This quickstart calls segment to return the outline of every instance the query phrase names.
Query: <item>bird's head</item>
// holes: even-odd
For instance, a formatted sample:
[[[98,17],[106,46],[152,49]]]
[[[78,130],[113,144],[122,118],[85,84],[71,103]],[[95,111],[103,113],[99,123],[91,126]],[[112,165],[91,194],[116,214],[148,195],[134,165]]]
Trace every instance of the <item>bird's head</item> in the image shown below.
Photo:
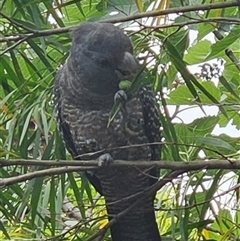
[[[110,95],[114,95],[119,89],[119,84],[121,80],[132,79],[136,75],[139,70],[140,66],[133,54],[133,49],[129,37],[124,34],[122,30],[112,24],[106,23],[83,23],[72,31],[72,37],[73,39],[70,57],[73,68],[79,77],[78,81],[85,87],[96,94],[109,96]]]

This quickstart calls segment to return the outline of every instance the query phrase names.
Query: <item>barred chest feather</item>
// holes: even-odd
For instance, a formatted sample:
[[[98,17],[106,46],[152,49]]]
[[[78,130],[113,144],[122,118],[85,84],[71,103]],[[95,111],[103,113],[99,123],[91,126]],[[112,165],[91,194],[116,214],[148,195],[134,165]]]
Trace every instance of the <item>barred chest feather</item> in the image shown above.
[[[113,159],[134,160],[145,160],[150,158],[151,151],[148,145],[135,147],[132,145],[145,144],[149,142],[144,129],[144,123],[141,102],[135,97],[134,99],[127,101],[124,107],[115,117],[112,123],[107,127],[110,110],[102,110],[98,111],[94,110],[82,113],[83,111],[65,103],[64,112],[66,116],[65,121],[69,123],[70,131],[72,135],[78,155],[88,152],[93,152],[104,149],[106,152],[110,153]],[[90,145],[87,146],[83,143],[87,142],[92,142],[92,146]]]
[[[144,123],[141,102],[136,97],[126,102],[124,109],[120,111],[115,117],[112,123],[107,127],[110,110],[90,111],[84,113],[80,110],[72,106],[65,104],[64,109],[65,117],[65,121],[69,123],[70,131],[72,135],[78,155],[88,152],[95,152],[99,150],[104,150],[111,155],[113,159],[128,160],[150,160],[151,154],[151,150],[147,143],[149,143],[143,127]],[[107,202],[108,203],[114,202],[121,199],[143,190],[149,187],[149,175],[145,172],[146,170],[133,167],[125,167],[121,168],[114,168],[108,169],[102,168],[92,174],[97,176],[101,182],[102,189]],[[128,201],[114,207],[110,207],[111,213],[118,213],[129,205],[129,201]],[[133,146],[136,145],[141,145],[142,144],[147,144],[140,146]]]

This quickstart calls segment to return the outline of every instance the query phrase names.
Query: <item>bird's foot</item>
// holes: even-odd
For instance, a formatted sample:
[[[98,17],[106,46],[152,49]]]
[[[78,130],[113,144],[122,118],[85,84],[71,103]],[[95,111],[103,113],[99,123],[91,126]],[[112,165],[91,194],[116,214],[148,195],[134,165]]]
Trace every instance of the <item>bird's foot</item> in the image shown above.
[[[126,102],[128,98],[126,92],[124,90],[120,90],[116,92],[114,96],[114,102],[116,103],[118,101],[122,101]]]
[[[102,167],[106,166],[110,166],[109,165],[113,160],[112,156],[108,153],[106,153],[101,155],[97,158],[98,162],[98,166]]]

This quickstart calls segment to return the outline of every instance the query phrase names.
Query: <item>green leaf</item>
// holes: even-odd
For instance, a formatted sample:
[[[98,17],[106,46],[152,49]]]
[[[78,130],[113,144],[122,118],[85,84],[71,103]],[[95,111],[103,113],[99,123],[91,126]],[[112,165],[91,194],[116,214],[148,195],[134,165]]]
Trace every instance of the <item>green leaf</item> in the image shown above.
[[[221,52],[228,48],[232,44],[237,40],[240,38],[240,26],[236,25],[230,32],[227,36],[215,43],[211,45],[211,51],[207,57],[206,57],[205,61],[209,60],[216,57],[219,57]]]
[[[198,42],[187,50],[187,54],[185,54],[183,60],[190,65],[197,64],[199,64],[205,61],[206,58],[209,54],[212,43],[208,40],[203,40]]]
[[[219,183],[223,174],[223,170],[222,170],[215,172],[215,176],[212,183],[211,184],[210,188],[207,189],[206,192],[205,200],[204,205],[203,205],[199,215],[200,215],[200,220],[203,220],[205,218],[206,214],[206,213],[209,209],[209,204],[210,200],[212,200],[214,195],[219,187]]]
[[[69,173],[68,172],[68,176],[71,186],[71,187],[73,190],[75,197],[77,201],[78,206],[82,217],[85,218],[86,215],[85,214],[83,199],[83,191],[80,192],[73,174]]]
[[[208,117],[199,118],[195,120],[191,123],[187,125],[188,129],[192,130],[195,136],[204,136],[209,133],[211,133],[218,122],[219,118],[218,116],[206,116]]]
[[[200,102],[201,104],[201,100],[199,95],[194,87],[194,84],[202,93],[202,94],[206,95],[206,97],[214,103],[219,105],[219,103],[217,99],[205,88],[200,84],[196,78],[190,73],[186,66],[186,64],[182,59],[175,48],[170,42],[171,41],[166,41],[166,44],[169,56],[171,60],[174,64],[177,69],[181,74],[184,79],[186,84],[193,96],[199,104]],[[220,106],[219,107],[220,109],[223,114],[227,116],[227,114],[224,109]]]
[[[0,230],[2,231],[6,238],[10,240],[11,239],[6,228],[5,229],[4,225],[0,219]]]
[[[189,72],[186,66],[186,64],[182,59],[177,50],[174,46],[170,41],[166,41],[166,45],[169,57],[174,64],[177,69],[181,74],[185,81],[187,86],[192,94],[194,98],[200,102],[200,99],[197,92],[194,87],[192,83],[192,79],[194,83],[196,80],[194,76]]]
[[[20,146],[26,134],[29,127],[30,120],[32,116],[33,109],[30,109],[29,113],[27,115],[23,128],[20,138],[19,143]]]
[[[163,136],[165,137],[166,141],[167,142],[174,143],[178,143],[177,132],[176,134],[175,128],[170,117],[169,117],[168,113],[165,112],[166,119],[163,115],[160,115],[160,122],[163,128]],[[178,145],[176,145],[168,144],[163,146],[163,156],[167,155],[170,160],[178,161],[180,160],[180,156],[179,153],[180,153]],[[168,110],[167,109],[167,105],[166,101],[163,97],[163,95],[160,91],[161,94],[162,104],[164,108],[164,111]]]
[[[50,220],[52,228],[51,229],[51,235],[54,236],[56,231],[57,215],[58,214],[56,209],[56,190],[54,177],[51,177],[50,184],[50,194],[49,199],[50,209],[49,207],[50,211]]]
[[[220,89],[216,87],[214,83],[210,81],[199,81],[199,85],[200,83],[204,90],[207,90],[210,95],[219,103],[220,103],[222,93],[221,93]],[[212,104],[212,99],[211,97],[205,94],[205,91],[199,90],[199,95],[201,99],[201,102],[205,104]]]
[[[204,24],[199,24],[198,27],[198,34],[197,39],[198,41],[201,40],[215,29],[214,28],[212,25],[213,24],[207,23],[202,23]]]
[[[227,90],[238,99],[240,99],[240,98],[233,88],[232,88],[231,84],[227,83],[229,82],[223,77],[225,76],[220,76],[219,79],[220,82],[226,89]]]
[[[174,34],[169,36],[168,41],[169,41],[173,44],[176,49],[181,56],[182,58],[184,54],[184,53],[187,48],[189,44],[189,29],[185,30],[178,31],[178,34]]]
[[[209,146],[217,147],[227,149],[232,151],[236,151],[237,150],[228,143],[218,138],[208,137],[195,137],[196,142]]]
[[[169,99],[167,99],[167,102],[170,106],[170,104],[175,105],[189,105],[194,103],[193,97],[187,86],[183,85],[179,85],[175,90],[171,91],[169,95]]]
[[[29,181],[30,186],[28,187],[30,188],[32,187],[31,204],[31,212],[32,224],[36,223],[35,222],[35,220],[39,206],[39,202],[40,202],[44,178],[40,177],[40,178],[33,179]]]

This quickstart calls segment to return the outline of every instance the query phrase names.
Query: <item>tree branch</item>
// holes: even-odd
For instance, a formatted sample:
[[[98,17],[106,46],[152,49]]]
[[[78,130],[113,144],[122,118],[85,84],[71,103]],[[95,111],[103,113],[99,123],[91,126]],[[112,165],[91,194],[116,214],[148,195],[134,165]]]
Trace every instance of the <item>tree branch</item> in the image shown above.
[[[51,168],[37,171],[25,174],[12,177],[8,177],[0,179],[0,187],[3,187],[35,178],[40,177],[44,177],[53,175],[57,175],[65,173],[81,171],[94,170],[101,168],[106,168],[118,167],[118,168],[131,166],[138,168],[148,168],[157,167],[161,169],[168,169],[174,171],[181,170],[181,172],[186,172],[195,170],[212,169],[216,169],[235,170],[240,169],[240,160],[226,160],[216,159],[214,160],[198,160],[189,162],[185,162],[179,161],[180,162],[166,161],[133,161],[115,160],[107,166],[101,167],[99,166],[99,162],[95,160],[83,161],[63,161],[29,160],[0,160],[0,166],[3,167],[10,164],[13,165],[21,165],[48,166],[60,166],[62,167]]]
[[[240,6],[240,5],[239,1],[233,1],[231,2],[225,2],[209,4],[202,4],[190,6],[180,7],[172,8],[163,10],[144,12],[146,13],[140,13],[133,15],[125,17],[119,18],[103,21],[101,22],[110,22],[112,23],[125,22],[138,19],[149,17],[155,17],[169,14],[176,13],[182,13],[194,11],[202,11],[206,10],[219,9],[237,6]]]
[[[71,172],[80,171],[90,170],[94,170],[97,168],[93,167],[69,167],[65,166],[67,167],[51,168],[32,172],[16,176],[5,178],[1,178],[0,181],[0,188],[11,185],[17,183],[22,182],[33,179],[33,178],[50,176],[55,175],[57,175]]]
[[[188,171],[202,169],[240,169],[240,160],[230,159],[215,159],[209,160],[198,159],[190,162],[176,161],[171,161],[163,160],[155,161],[133,160],[135,161],[123,160],[115,160],[107,165],[109,166],[104,166],[104,168],[115,167],[127,167],[131,166],[148,168],[154,166],[163,169],[177,170],[182,169]],[[79,168],[83,170],[88,170],[93,168],[103,168],[101,167],[99,167],[99,162],[96,160],[76,160],[72,161],[60,160],[55,161],[45,160],[32,160],[18,159],[8,160],[0,159],[0,167],[16,165],[29,166],[46,166],[50,167],[51,166],[66,167],[70,168],[70,166],[74,167],[74,166]]]
[[[152,11],[146,12],[124,17],[100,21],[101,22],[117,23],[121,22],[125,22],[134,20],[149,17],[155,17],[169,14],[174,13],[183,13],[187,12],[204,10],[219,9],[240,6],[240,5],[239,1],[233,1],[231,2],[225,2],[209,4],[203,4],[199,5],[187,6],[179,8],[172,8],[164,10]],[[14,41],[18,41],[25,37],[30,38],[47,36],[56,34],[65,33],[72,29],[74,27],[65,27],[63,28],[59,28],[47,30],[39,30],[31,29],[27,28],[30,33],[21,34],[13,36],[5,37],[0,38],[0,42]],[[12,21],[11,17],[5,16],[5,18]],[[164,28],[168,27],[165,24]],[[20,25],[18,24],[18,27],[22,26]],[[171,24],[168,26],[171,27]]]

